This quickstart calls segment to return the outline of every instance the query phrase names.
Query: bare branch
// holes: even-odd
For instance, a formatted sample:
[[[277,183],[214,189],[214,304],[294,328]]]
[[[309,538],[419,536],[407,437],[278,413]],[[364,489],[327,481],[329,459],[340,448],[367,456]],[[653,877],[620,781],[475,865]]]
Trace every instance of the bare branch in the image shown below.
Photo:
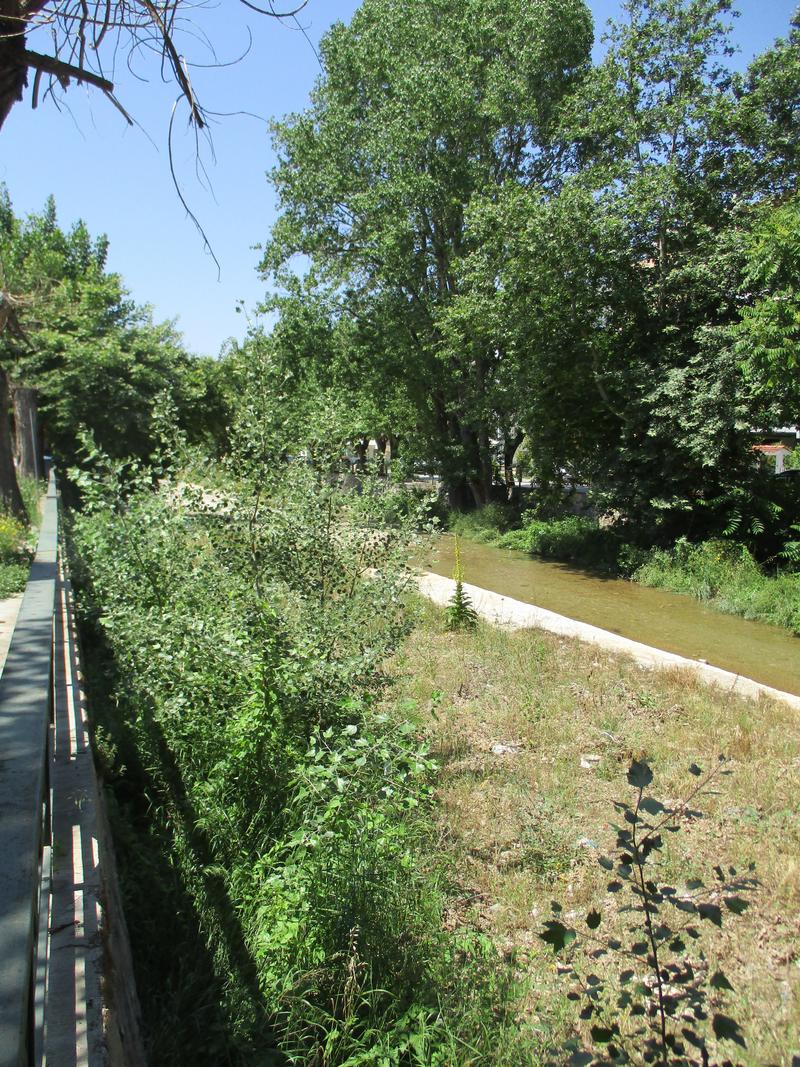
[[[67,63],[55,57],[43,55],[26,49],[22,54],[26,65],[35,70],[54,75],[65,89],[71,79],[90,84],[100,89],[107,94],[112,94],[114,87],[113,83],[85,68]]]

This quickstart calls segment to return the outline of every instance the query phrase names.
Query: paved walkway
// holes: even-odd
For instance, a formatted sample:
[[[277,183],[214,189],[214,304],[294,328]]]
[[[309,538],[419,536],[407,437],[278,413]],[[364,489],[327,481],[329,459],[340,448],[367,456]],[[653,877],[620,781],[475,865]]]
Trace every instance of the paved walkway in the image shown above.
[[[783,702],[800,711],[800,696],[780,691],[769,686],[699,661],[690,659],[631,640],[602,629],[464,582],[463,588],[467,592],[478,615],[494,624],[514,629],[527,628],[540,628],[552,633],[590,643],[612,652],[630,656],[641,666],[658,669],[682,668],[693,672],[700,681],[726,691],[755,699],[766,697]],[[442,607],[448,603],[455,589],[455,581],[427,571],[418,578],[418,586],[421,593]]]
[[[0,674],[4,665],[16,621],[23,598],[23,592],[0,601]]]

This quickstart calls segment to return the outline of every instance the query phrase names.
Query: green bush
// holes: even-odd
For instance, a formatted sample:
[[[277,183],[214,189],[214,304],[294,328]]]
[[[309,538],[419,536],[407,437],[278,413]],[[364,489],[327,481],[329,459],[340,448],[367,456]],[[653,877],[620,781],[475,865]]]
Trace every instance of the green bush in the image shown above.
[[[635,571],[633,578],[643,584],[697,597],[719,610],[783,626],[800,634],[800,573],[791,573],[770,577],[766,576],[745,547],[731,542],[715,540],[694,544],[682,539],[671,549],[654,551],[646,562]]]
[[[38,526],[39,516],[39,506],[44,486],[32,479],[20,479],[19,484],[28,518],[27,524],[8,514],[0,513],[0,600],[22,591],[25,586],[30,567],[31,552],[28,542],[32,537],[33,530]]]
[[[454,1033],[479,1033],[475,1041],[494,1041],[485,1017],[470,1021],[456,997],[444,1022],[440,1008],[453,986],[452,949],[442,931],[440,877],[425,848],[433,766],[410,727],[375,711],[386,683],[380,665],[407,631],[401,598],[407,529],[376,527],[384,501],[341,493],[298,466],[257,487],[231,483],[218,507],[205,507],[201,489],[177,492],[174,484],[109,493],[101,483],[82,487],[94,510],[75,519],[72,532],[80,602],[110,783],[116,802],[124,882],[153,1063],[224,1062],[261,1065],[272,1042],[291,1063],[417,1062],[407,1050],[450,1042]],[[199,976],[188,985],[209,1012],[200,1028],[184,982],[191,969]],[[478,950],[463,947],[461,956],[468,965]]]
[[[24,525],[13,517],[7,514],[0,514],[0,565],[16,561],[19,553],[20,547],[26,532]]]
[[[471,540],[486,543],[496,543],[499,536],[511,529],[517,519],[517,514],[512,507],[498,503],[491,503],[475,511],[463,513],[451,513],[448,522],[448,529],[455,534],[466,537]]]
[[[497,540],[498,547],[517,549],[547,558],[610,570],[616,570],[622,541],[619,536],[608,530],[601,529],[595,520],[577,516],[568,516],[558,519],[527,518],[521,529],[510,531]]]

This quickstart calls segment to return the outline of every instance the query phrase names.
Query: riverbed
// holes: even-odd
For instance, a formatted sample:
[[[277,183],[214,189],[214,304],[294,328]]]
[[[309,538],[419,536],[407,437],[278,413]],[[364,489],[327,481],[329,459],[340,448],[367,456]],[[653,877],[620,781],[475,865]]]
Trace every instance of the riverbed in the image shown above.
[[[521,552],[500,549],[460,539],[461,558],[466,582],[601,628],[642,643],[749,677],[780,690],[800,695],[800,639],[781,628],[720,613],[687,596],[641,586],[623,579],[609,578],[563,563],[539,560]],[[418,560],[422,568],[450,577],[454,566],[454,537],[445,535],[431,542]]]

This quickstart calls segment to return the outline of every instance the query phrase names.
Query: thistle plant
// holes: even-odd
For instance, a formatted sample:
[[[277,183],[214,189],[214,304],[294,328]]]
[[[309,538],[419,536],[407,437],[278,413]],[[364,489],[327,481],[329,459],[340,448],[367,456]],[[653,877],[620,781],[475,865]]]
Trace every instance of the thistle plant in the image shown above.
[[[463,584],[464,575],[461,561],[460,546],[458,535],[455,536],[455,564],[452,577],[456,584],[456,588],[446,608],[446,626],[448,630],[454,631],[475,628],[478,616],[467,593],[464,591]]]

